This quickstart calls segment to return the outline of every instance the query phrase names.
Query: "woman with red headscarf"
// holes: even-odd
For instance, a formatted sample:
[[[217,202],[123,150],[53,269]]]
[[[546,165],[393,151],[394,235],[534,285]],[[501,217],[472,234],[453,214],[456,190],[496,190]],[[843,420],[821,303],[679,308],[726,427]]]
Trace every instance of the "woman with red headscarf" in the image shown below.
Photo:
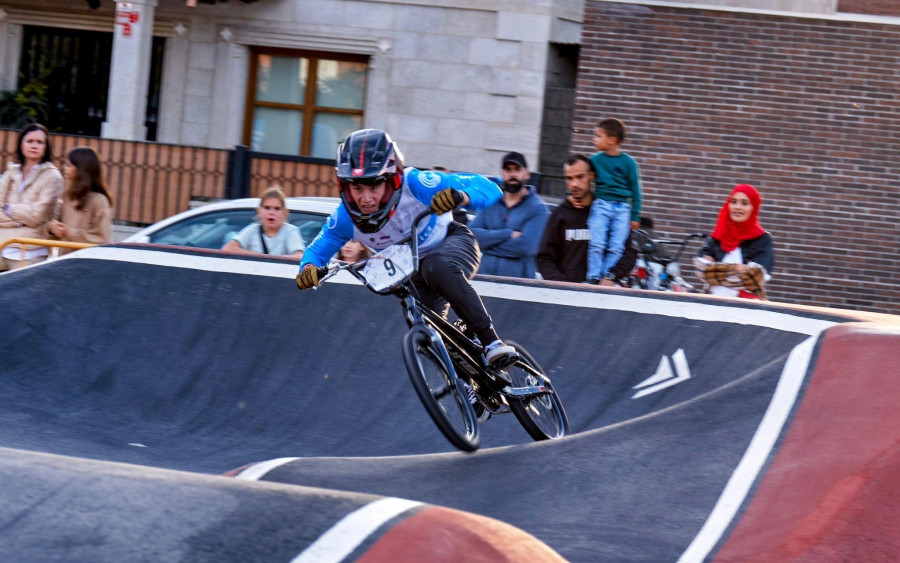
[[[706,283],[706,293],[725,296],[766,299],[765,283],[770,279],[774,266],[774,249],[771,235],[763,229],[758,220],[761,198],[757,190],[750,185],[742,184],[736,186],[720,211],[716,226],[694,259],[698,277]]]

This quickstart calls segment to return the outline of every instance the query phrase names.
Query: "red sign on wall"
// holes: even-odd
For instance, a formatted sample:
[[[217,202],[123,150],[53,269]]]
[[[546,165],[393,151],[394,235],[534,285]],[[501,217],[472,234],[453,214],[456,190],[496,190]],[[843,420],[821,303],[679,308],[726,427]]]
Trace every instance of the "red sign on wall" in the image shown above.
[[[116,25],[122,26],[122,33],[124,37],[130,37],[132,33],[132,24],[137,24],[140,18],[140,13],[137,11],[132,11],[122,10],[116,12]]]

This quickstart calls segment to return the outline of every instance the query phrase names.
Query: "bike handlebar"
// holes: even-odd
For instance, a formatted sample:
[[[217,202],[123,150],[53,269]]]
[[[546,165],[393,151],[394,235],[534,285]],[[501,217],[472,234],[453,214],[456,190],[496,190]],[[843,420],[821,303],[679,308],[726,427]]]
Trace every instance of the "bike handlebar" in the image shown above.
[[[707,235],[704,233],[691,233],[679,240],[675,239],[655,239],[654,242],[666,244],[679,244],[684,245],[690,240],[694,238],[705,238]]]
[[[364,259],[352,263],[331,260],[324,268],[319,268],[320,272],[324,270],[324,274],[320,279],[318,285],[313,288],[316,289],[320,286],[328,279],[332,277],[342,270],[348,270],[356,277],[360,277],[358,271],[362,269],[370,258],[362,258]],[[418,270],[418,248],[417,227],[419,222],[433,212],[432,208],[428,208],[416,216],[413,220],[409,236],[393,244],[395,245],[410,243],[413,257],[414,270]]]
[[[657,245],[662,244],[676,245],[679,247],[674,257],[669,262],[677,262],[683,253],[689,241],[695,238],[699,238],[703,239],[707,236],[706,233],[691,233],[685,236],[681,239],[652,239],[647,232],[639,229],[637,232],[641,232],[649,239]]]

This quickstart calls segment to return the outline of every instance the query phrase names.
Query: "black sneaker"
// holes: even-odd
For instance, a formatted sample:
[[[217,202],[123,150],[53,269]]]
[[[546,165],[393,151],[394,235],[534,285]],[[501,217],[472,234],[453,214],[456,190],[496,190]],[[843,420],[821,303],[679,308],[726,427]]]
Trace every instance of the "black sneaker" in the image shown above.
[[[483,422],[490,417],[490,413],[478,399],[473,387],[468,383],[462,380],[462,383],[466,391],[467,397],[479,422]]]
[[[490,418],[491,413],[488,411],[480,401],[476,401],[473,405],[473,410],[478,422],[483,422]]]
[[[505,344],[500,340],[496,340],[484,347],[485,359],[489,367],[497,371],[497,376],[508,384],[511,382],[507,373],[502,370],[515,362],[518,358],[518,354],[514,348]]]

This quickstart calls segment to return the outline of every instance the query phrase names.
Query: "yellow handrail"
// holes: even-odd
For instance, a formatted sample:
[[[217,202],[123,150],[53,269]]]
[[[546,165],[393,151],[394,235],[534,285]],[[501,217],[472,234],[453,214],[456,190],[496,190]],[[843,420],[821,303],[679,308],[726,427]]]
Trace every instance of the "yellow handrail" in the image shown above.
[[[24,238],[12,238],[0,243],[0,251],[7,246],[13,244],[18,244],[23,251],[26,245],[34,245],[55,248],[81,249],[96,246],[96,244],[44,239]],[[22,251],[20,261],[20,267],[24,266],[25,256]]]

